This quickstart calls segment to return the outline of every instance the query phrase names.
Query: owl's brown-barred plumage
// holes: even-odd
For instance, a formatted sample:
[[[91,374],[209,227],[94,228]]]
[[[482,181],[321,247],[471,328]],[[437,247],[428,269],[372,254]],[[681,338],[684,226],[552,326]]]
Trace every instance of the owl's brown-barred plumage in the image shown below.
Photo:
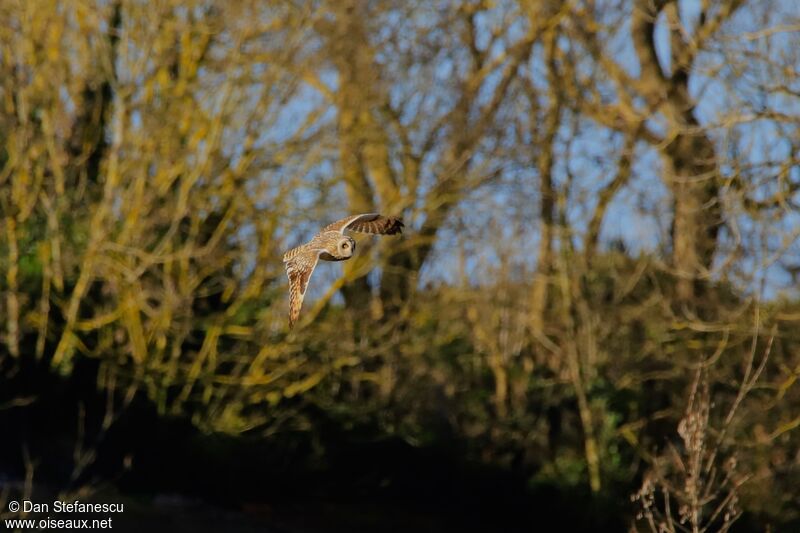
[[[341,261],[349,259],[355,251],[356,243],[351,237],[344,235],[345,230],[384,235],[391,235],[402,233],[403,221],[396,217],[386,217],[376,213],[368,213],[351,216],[337,221],[325,227],[307,243],[287,251],[284,255],[283,259],[289,280],[290,300],[289,328],[297,321],[311,275],[319,259],[330,261]]]

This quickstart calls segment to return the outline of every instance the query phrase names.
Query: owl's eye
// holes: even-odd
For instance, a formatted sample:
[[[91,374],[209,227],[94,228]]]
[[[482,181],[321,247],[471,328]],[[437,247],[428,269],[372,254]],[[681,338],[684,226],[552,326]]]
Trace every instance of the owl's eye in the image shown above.
[[[345,249],[349,248],[349,243],[346,242],[342,244],[342,248]]]

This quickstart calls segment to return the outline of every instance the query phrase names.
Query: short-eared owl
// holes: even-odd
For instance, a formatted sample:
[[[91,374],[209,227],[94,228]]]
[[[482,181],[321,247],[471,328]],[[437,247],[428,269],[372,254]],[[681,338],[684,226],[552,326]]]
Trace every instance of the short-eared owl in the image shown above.
[[[289,323],[290,329],[298,319],[310,277],[319,259],[330,261],[342,261],[351,258],[357,245],[351,237],[344,235],[345,230],[375,234],[390,235],[401,233],[404,225],[401,219],[394,217],[386,217],[376,213],[369,213],[350,216],[328,225],[309,242],[288,251],[284,254],[283,259],[289,280],[290,298],[290,308]]]

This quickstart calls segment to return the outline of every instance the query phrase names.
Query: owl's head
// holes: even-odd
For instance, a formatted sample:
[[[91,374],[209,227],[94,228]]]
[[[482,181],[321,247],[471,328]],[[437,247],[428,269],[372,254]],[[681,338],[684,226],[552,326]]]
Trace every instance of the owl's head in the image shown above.
[[[353,254],[355,250],[356,246],[355,240],[350,237],[345,236],[337,241],[336,246],[336,256],[343,258],[350,258]]]

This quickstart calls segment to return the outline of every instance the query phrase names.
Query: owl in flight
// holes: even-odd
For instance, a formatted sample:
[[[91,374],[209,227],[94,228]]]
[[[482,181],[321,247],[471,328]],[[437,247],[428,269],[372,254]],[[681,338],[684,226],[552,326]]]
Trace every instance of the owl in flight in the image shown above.
[[[403,223],[401,219],[394,217],[386,217],[376,213],[354,215],[340,220],[325,227],[307,243],[287,251],[283,256],[283,260],[289,280],[290,304],[289,327],[293,326],[298,318],[310,278],[319,259],[330,261],[342,261],[351,258],[356,248],[356,242],[351,237],[344,235],[345,230],[384,235],[391,235],[402,233]]]

